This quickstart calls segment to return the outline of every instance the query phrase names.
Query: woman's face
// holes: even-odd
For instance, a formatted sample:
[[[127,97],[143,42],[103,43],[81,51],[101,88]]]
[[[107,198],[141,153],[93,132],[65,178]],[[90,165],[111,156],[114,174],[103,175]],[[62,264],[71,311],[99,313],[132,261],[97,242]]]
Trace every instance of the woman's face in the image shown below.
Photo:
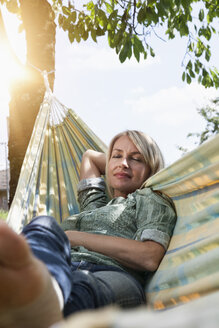
[[[146,164],[143,155],[142,155],[128,136],[121,136],[114,144],[111,156],[108,165],[108,183],[114,190],[114,197],[118,197],[121,196],[126,198],[128,194],[133,192],[140,187],[147,178],[150,172],[149,168]]]

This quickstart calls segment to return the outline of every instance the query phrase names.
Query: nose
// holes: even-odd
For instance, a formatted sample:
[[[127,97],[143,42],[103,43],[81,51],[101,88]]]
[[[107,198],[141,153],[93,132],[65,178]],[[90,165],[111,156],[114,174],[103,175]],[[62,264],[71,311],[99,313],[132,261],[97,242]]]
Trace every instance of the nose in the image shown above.
[[[124,167],[128,168],[128,163],[127,158],[123,157],[125,158],[122,158],[121,165]]]

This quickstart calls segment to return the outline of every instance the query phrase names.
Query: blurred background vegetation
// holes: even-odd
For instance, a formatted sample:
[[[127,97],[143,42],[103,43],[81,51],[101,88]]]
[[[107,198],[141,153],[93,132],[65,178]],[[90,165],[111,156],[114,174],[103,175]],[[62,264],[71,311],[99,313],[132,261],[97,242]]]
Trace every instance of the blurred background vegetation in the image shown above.
[[[1,209],[0,210],[0,219],[3,220],[1,219],[6,220],[8,213],[8,212]]]

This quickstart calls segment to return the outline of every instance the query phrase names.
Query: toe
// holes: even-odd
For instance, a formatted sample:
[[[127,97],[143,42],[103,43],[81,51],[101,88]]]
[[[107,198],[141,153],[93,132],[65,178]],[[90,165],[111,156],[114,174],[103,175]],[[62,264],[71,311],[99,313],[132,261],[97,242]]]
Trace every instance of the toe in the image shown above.
[[[24,265],[29,263],[30,261],[31,256],[31,252],[28,245],[23,236],[19,235],[16,234],[12,229],[8,227],[6,223],[2,222],[0,222],[0,266],[5,265],[9,267],[16,268],[22,267]]]

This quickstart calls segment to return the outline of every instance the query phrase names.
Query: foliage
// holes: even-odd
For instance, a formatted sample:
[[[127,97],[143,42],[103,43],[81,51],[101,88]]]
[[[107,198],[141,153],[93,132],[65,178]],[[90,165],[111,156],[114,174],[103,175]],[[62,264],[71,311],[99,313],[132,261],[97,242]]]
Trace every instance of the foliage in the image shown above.
[[[104,35],[108,35],[108,42],[110,47],[115,49],[121,62],[134,55],[138,62],[141,55],[146,59],[148,55],[155,56],[155,52],[150,43],[150,36],[153,34],[159,36],[156,31],[161,27],[168,39],[173,39],[177,35],[187,38],[187,47],[185,50],[185,56],[183,61],[184,71],[182,75],[183,80],[190,84],[193,78],[198,78],[199,83],[206,87],[219,86],[219,73],[217,69],[208,66],[211,56],[210,42],[212,35],[218,33],[214,27],[214,21],[219,15],[219,0],[208,1],[186,0],[146,0],[111,0],[83,1],[86,3],[79,9],[69,1],[68,6],[63,6],[63,1],[59,0],[53,0],[55,10],[58,12],[58,25],[68,32],[70,42],[76,41],[87,40],[89,36],[96,42],[98,37]],[[197,14],[195,12],[195,4],[199,7]]]
[[[197,139],[198,140],[194,143],[200,145],[211,137],[219,133],[219,98],[215,98],[217,99],[211,100],[211,105],[197,109],[198,112],[206,122],[205,130],[200,133],[194,132],[196,133],[189,133],[186,138],[192,137],[196,137]],[[190,151],[186,148],[182,146],[177,146],[177,149],[181,151],[183,155]]]
[[[215,98],[217,99],[211,100],[211,106],[207,105],[206,107],[198,109],[198,113],[204,118],[206,122],[206,126],[203,132],[199,133],[189,133],[187,137],[192,137],[194,136],[198,138],[198,142],[199,146],[201,144],[212,136],[217,134],[218,132],[219,134],[219,98]]]
[[[0,219],[2,220],[6,220],[8,213],[8,212],[1,209],[0,210]]]
[[[218,30],[215,29],[214,24],[217,20],[219,16],[219,0],[119,0],[95,0],[73,1],[51,0],[53,8],[56,13],[59,26],[68,33],[70,42],[75,42],[86,41],[90,36],[96,43],[99,36],[107,35],[109,46],[114,49],[119,56],[120,61],[123,62],[128,58],[130,59],[133,54],[139,62],[141,55],[146,59],[148,55],[155,56],[154,50],[150,43],[150,36],[154,34],[159,37],[158,32],[162,30],[168,39],[173,39],[178,35],[187,39],[187,46],[182,64],[184,68],[182,79],[190,84],[193,79],[197,78],[199,82],[206,87],[219,87],[219,73],[217,68],[209,66],[211,55],[211,51],[210,42],[213,34],[218,34]],[[8,10],[14,12],[19,11],[18,0],[0,0],[1,3],[6,3]]]

